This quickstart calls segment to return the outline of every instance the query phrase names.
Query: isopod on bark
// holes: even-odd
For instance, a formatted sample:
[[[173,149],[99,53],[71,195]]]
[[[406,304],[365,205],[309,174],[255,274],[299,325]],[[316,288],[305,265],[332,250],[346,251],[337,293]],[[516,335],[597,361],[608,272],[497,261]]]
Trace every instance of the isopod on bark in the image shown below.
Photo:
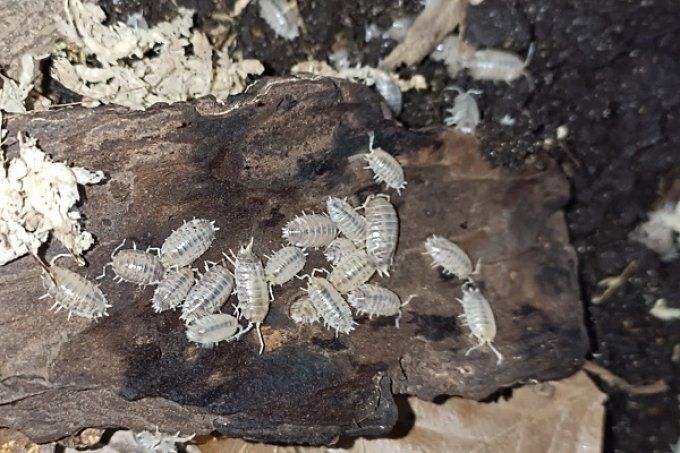
[[[268,260],[265,266],[265,277],[269,284],[270,294],[272,301],[274,298],[272,291],[272,286],[277,285],[282,285],[292,280],[304,268],[306,261],[306,253],[300,248],[292,246],[288,246],[280,249],[273,253],[271,257],[267,257]]]
[[[286,225],[282,230],[282,235],[291,245],[303,248],[316,248],[329,245],[337,235],[337,227],[327,215],[321,214],[307,214],[303,211],[301,215],[290,221]]]
[[[198,318],[187,326],[186,335],[189,340],[196,343],[206,348],[210,348],[222,341],[230,342],[238,339],[252,328],[252,323],[244,328],[239,325],[237,318],[231,315],[219,313],[221,314],[211,314]]]
[[[62,308],[68,311],[68,320],[73,315],[90,319],[96,319],[103,316],[107,316],[107,310],[110,306],[102,291],[96,286],[85,278],[70,270],[53,264],[60,258],[71,256],[66,254],[53,257],[48,268],[37,256],[36,259],[44,269],[46,275],[42,275],[43,286],[47,288],[47,293],[38,299],[50,297],[55,301],[50,310],[55,309],[58,313]]]
[[[366,314],[370,319],[374,316],[396,316],[395,321],[395,325],[398,329],[402,314],[400,309],[410,303],[410,301],[418,295],[411,295],[402,303],[398,295],[392,291],[375,284],[363,284],[350,292],[348,296],[348,302],[356,310],[359,315]]]
[[[364,154],[360,154],[350,157],[350,162],[362,157],[368,164],[363,168],[372,170],[374,174],[374,180],[380,183],[384,183],[388,187],[396,190],[399,195],[408,183],[405,180],[403,169],[397,160],[390,154],[380,148],[373,148],[375,136],[373,132],[369,132],[369,152]]]
[[[503,355],[495,348],[493,344],[497,331],[494,315],[490,305],[486,298],[482,295],[479,289],[471,282],[467,282],[462,286],[463,295],[463,299],[456,299],[462,304],[464,314],[460,317],[464,320],[464,325],[468,326],[471,332],[471,336],[477,339],[478,344],[468,349],[465,354],[467,356],[472,351],[487,344],[497,357],[497,364],[501,363],[503,359]]]
[[[425,245],[426,251],[433,260],[432,266],[433,268],[438,266],[442,267],[444,274],[451,275],[455,275],[458,279],[463,280],[470,279],[471,275],[478,274],[482,263],[479,259],[474,269],[471,261],[468,255],[456,244],[441,236],[433,235],[426,240]]]
[[[319,319],[319,315],[313,305],[309,297],[305,296],[299,298],[292,303],[289,308],[289,315],[294,322],[300,324],[311,324],[315,322]]]
[[[389,200],[389,196],[381,194],[379,195],[370,195],[364,204],[367,223],[366,249],[368,255],[376,269],[381,276],[389,276],[388,270],[392,263],[393,257],[397,247],[399,232],[399,221],[396,210]]]
[[[135,243],[133,241],[133,248],[121,250],[127,240],[124,240],[111,254],[112,261],[104,265],[102,274],[95,278],[100,279],[105,277],[107,267],[111,267],[117,276],[114,280],[119,283],[123,281],[143,286],[158,284],[164,275],[165,270],[158,255],[149,252],[160,250],[148,247],[146,251],[138,250]]]
[[[187,266],[193,262],[205,253],[211,245],[215,238],[215,232],[220,229],[214,226],[214,221],[210,221],[205,219],[195,219],[186,222],[176,230],[171,233],[161,246],[161,253],[160,257],[161,261],[166,268]]]
[[[182,304],[195,282],[194,273],[192,269],[184,267],[177,270],[171,269],[167,271],[156,288],[153,295],[152,304],[153,309],[157,313],[173,309]]]
[[[191,289],[188,294],[183,304],[180,318],[189,323],[202,316],[215,313],[224,305],[231,295],[234,285],[234,278],[227,268],[219,264],[213,263],[205,263],[205,272]]]
[[[307,275],[308,283],[308,287],[302,290],[307,292],[310,300],[316,311],[323,320],[325,326],[336,331],[336,337],[341,332],[347,334],[353,330],[356,323],[352,316],[351,310],[347,303],[342,296],[333,286],[329,281],[323,278],[313,276],[317,269],[314,269],[311,275]]]
[[[366,237],[367,225],[365,217],[361,214],[345,200],[335,197],[329,196],[326,203],[328,212],[330,218],[335,224],[340,232],[349,239],[357,243],[363,243]]]
[[[344,256],[333,268],[327,280],[341,293],[346,293],[356,288],[367,281],[372,277],[376,270],[367,253],[362,248],[354,253]]]

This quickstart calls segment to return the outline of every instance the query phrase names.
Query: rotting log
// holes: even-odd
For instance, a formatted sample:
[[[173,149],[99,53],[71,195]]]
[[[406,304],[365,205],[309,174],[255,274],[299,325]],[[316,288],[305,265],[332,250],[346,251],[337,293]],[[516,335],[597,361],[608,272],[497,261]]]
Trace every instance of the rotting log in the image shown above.
[[[568,182],[551,161],[517,172],[491,168],[477,153],[474,139],[441,128],[411,132],[385,116],[378,97],[366,87],[334,79],[299,77],[263,80],[222,106],[209,98],[136,112],[111,107],[70,109],[9,117],[10,138],[21,130],[37,138],[42,148],[58,159],[107,172],[108,182],[88,188],[83,208],[87,229],[96,235],[98,243],[86,256],[90,266],[77,269],[81,274],[94,277],[123,238],[135,240],[139,246],[159,246],[172,229],[193,216],[214,219],[221,230],[204,259],[219,260],[221,253],[255,236],[255,251],[261,255],[280,246],[282,224],[304,209],[321,211],[327,195],[348,196],[355,204],[381,189],[359,162],[349,162],[347,157],[366,150],[368,131],[375,131],[377,145],[398,155],[405,168],[408,185],[402,196],[392,195],[402,221],[399,246],[390,279],[374,279],[404,297],[414,293],[420,296],[407,307],[398,330],[392,318],[363,320],[353,334],[338,336],[320,326],[296,326],[287,315],[288,304],[299,295],[299,282],[279,288],[263,329],[267,351],[259,356],[255,335],[207,351],[188,343],[177,312],[154,314],[149,305],[153,289],[104,281],[102,288],[112,304],[109,317],[94,323],[49,312],[49,301],[41,300],[40,269],[26,256],[0,269],[0,341],[4,357],[0,367],[0,425],[20,429],[37,442],[51,441],[87,427],[121,427],[203,433],[216,430],[230,436],[277,442],[327,444],[342,434],[353,436],[386,433],[397,420],[393,393],[407,393],[427,400],[445,394],[481,399],[503,387],[529,379],[552,379],[565,376],[578,367],[587,347],[576,276],[576,263],[561,209],[568,200]],[[506,356],[500,367],[487,347],[464,356],[473,341],[458,323],[460,283],[430,268],[429,258],[422,255],[424,239],[434,232],[454,240],[483,264],[479,282],[494,309],[499,330],[495,345]],[[319,253],[311,253],[308,268],[325,264]],[[62,251],[54,241],[45,251],[47,258]],[[7,154],[16,153],[16,144],[10,141]]]

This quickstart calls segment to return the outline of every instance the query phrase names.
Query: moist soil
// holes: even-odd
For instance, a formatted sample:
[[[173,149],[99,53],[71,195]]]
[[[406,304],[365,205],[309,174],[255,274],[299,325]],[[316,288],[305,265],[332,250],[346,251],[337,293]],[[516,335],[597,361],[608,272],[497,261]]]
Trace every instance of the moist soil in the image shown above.
[[[680,388],[679,357],[672,361],[673,348],[680,343],[678,322],[660,321],[648,313],[655,300],[665,298],[670,306],[680,307],[680,259],[664,263],[654,253],[628,238],[631,231],[667,196],[680,167],[680,42],[677,38],[680,10],[677,0],[622,1],[489,0],[469,9],[466,21],[466,40],[480,47],[504,48],[525,56],[530,43],[536,44],[536,53],[529,67],[534,87],[525,78],[509,84],[475,81],[463,73],[452,80],[441,63],[426,59],[414,67],[399,70],[405,76],[420,72],[429,82],[429,90],[406,93],[400,121],[413,129],[441,125],[456,93],[445,88],[455,85],[484,91],[477,98],[483,119],[477,131],[483,153],[493,165],[515,168],[526,165],[540,165],[539,155],[549,155],[560,162],[572,185],[572,199],[566,213],[571,240],[578,253],[581,284],[591,342],[591,359],[632,384],[646,384],[661,379],[670,384],[670,391],[654,396],[633,396],[597,380],[608,394],[605,445],[606,452],[667,452],[680,435],[680,410],[677,395]],[[277,38],[260,17],[254,1],[234,23],[223,18],[233,6],[234,0],[160,0],[154,3],[137,0],[105,0],[101,2],[111,21],[125,20],[130,13],[142,12],[149,25],[172,17],[177,5],[195,8],[197,25],[245,57],[261,59],[268,75],[285,75],[293,64],[312,58],[326,59],[332,51],[347,47],[352,63],[375,65],[396,45],[395,41],[378,37],[366,43],[365,32],[369,23],[386,30],[397,18],[416,14],[422,7],[418,0],[323,0],[297,0],[305,28],[294,42]],[[619,275],[632,260],[638,263],[628,282],[600,306],[589,303],[601,290],[597,283],[607,276]],[[559,126],[568,133],[560,141],[555,137]]]

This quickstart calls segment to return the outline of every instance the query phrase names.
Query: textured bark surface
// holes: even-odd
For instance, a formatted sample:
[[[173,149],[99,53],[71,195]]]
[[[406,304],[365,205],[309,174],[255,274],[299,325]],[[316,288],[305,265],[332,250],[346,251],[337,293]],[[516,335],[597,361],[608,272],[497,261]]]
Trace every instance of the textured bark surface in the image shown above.
[[[153,289],[106,281],[101,285],[111,304],[110,316],[96,323],[49,312],[49,301],[41,301],[40,269],[27,257],[0,268],[0,341],[4,352],[0,370],[0,425],[20,429],[38,442],[50,441],[90,426],[142,429],[158,426],[161,430],[204,433],[215,430],[230,436],[281,442],[327,443],[340,436],[387,433],[397,418],[392,393],[408,393],[427,400],[443,394],[480,399],[501,388],[526,379],[553,379],[567,375],[578,366],[587,346],[576,279],[576,259],[569,243],[561,209],[568,199],[568,183],[552,162],[542,162],[535,168],[512,172],[491,168],[479,157],[474,140],[447,130],[408,131],[386,117],[376,95],[366,87],[324,78],[265,79],[222,106],[209,99],[133,112],[117,108],[73,109],[11,117],[7,125],[11,136],[22,130],[36,137],[43,149],[57,158],[108,173],[108,183],[88,188],[84,208],[87,227],[100,241],[87,256],[90,266],[76,271],[93,278],[122,238],[134,239],[139,246],[159,246],[171,230],[192,216],[214,219],[221,230],[204,259],[218,260],[221,253],[254,236],[256,253],[265,254],[281,245],[280,228],[301,209],[323,211],[326,195],[347,196],[355,203],[380,190],[359,162],[349,162],[347,157],[366,150],[368,131],[375,131],[377,145],[396,154],[405,167],[408,186],[402,196],[392,195],[401,219],[400,240],[391,279],[374,279],[402,295],[419,294],[406,310],[399,330],[392,319],[360,319],[356,332],[338,337],[319,325],[300,327],[290,321],[287,305],[299,295],[298,281],[278,290],[263,330],[267,351],[260,357],[255,335],[207,351],[187,342],[178,313],[153,314],[149,303]],[[424,240],[433,232],[451,238],[484,264],[478,280],[494,309],[499,330],[495,343],[506,359],[499,367],[487,347],[464,356],[472,344],[467,328],[458,325],[460,283],[429,268],[429,258],[422,255]],[[319,253],[311,253],[308,268],[325,264]],[[47,258],[61,251],[54,243],[46,251]],[[17,148],[10,140],[9,155]]]

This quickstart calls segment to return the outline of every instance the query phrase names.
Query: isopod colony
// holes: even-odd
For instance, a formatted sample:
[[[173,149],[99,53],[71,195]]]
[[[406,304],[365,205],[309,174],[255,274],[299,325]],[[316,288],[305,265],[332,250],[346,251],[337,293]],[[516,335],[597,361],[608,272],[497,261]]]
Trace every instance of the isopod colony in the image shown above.
[[[389,277],[399,238],[400,220],[388,194],[372,194],[367,197],[362,206],[354,207],[346,199],[330,196],[325,200],[327,213],[302,213],[286,223],[282,230],[283,245],[266,258],[265,265],[254,250],[254,237],[244,242],[235,254],[231,249],[219,262],[205,261],[202,274],[193,266],[214,243],[218,229],[213,221],[195,218],[182,224],[167,237],[160,248],[125,248],[126,239],[116,247],[98,279],[105,277],[107,268],[112,268],[116,282],[155,287],[150,307],[157,313],[180,309],[180,319],[184,321],[188,340],[204,347],[237,340],[254,328],[260,345],[260,354],[265,350],[261,327],[275,298],[274,289],[297,279],[305,281],[304,293],[289,305],[289,316],[295,323],[306,324],[321,322],[337,335],[354,331],[359,316],[393,316],[398,329],[403,309],[416,295],[409,295],[404,301],[392,290],[370,281],[374,276]],[[464,323],[478,342],[465,353],[486,345],[497,355],[499,364],[503,357],[493,345],[496,327],[491,306],[470,277],[479,273],[480,261],[475,266],[467,254],[457,244],[433,234],[424,244],[425,253],[433,259],[433,266],[463,282],[461,303]],[[45,269],[44,284],[57,309],[66,309],[68,314],[93,319],[107,315],[108,302],[100,288],[81,276],[54,263],[63,255],[56,255]],[[351,156],[350,161],[363,160],[376,181],[399,194],[407,185],[401,165],[390,153],[374,146],[374,134],[369,133],[368,153]],[[308,253],[321,251],[331,270],[315,268],[303,275]],[[234,293],[237,303],[227,303]]]

